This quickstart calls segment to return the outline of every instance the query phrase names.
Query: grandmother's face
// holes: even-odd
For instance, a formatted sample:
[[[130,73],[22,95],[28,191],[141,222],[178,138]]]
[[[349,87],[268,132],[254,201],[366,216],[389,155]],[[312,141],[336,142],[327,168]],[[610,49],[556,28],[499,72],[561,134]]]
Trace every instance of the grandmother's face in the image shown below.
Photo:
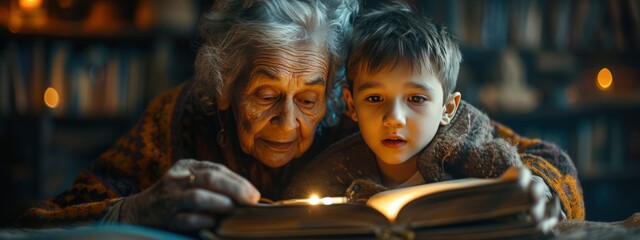
[[[273,168],[279,167],[284,165],[294,158],[300,156],[309,148],[313,141],[316,127],[322,118],[326,110],[325,99],[325,90],[329,65],[328,61],[320,49],[306,46],[288,49],[264,49],[255,57],[252,65],[249,69],[248,79],[241,92],[232,96],[234,113],[238,122],[237,131],[242,150],[258,159],[262,163]]]

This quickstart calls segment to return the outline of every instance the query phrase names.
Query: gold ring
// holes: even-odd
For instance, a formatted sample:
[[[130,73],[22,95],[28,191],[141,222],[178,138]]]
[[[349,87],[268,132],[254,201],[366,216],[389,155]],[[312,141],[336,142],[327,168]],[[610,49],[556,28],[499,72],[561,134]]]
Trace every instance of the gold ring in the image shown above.
[[[193,173],[189,175],[189,186],[193,188],[194,186],[195,188],[196,182],[196,177]]]

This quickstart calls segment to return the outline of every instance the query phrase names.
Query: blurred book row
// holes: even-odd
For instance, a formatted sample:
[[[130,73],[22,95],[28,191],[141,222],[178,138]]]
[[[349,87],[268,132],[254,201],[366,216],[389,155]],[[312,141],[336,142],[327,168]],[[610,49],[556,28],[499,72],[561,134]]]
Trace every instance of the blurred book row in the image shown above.
[[[55,117],[90,118],[130,117],[139,112],[148,98],[186,79],[185,75],[190,76],[191,64],[179,65],[180,57],[189,62],[189,50],[176,50],[177,41],[188,41],[194,34],[202,1],[181,0],[10,0],[0,2],[0,64],[0,115],[39,115],[43,109],[50,108]]]
[[[528,137],[539,138],[557,145],[569,154],[578,169],[581,179],[604,178],[621,178],[638,177],[637,173],[640,168],[640,129],[636,126],[640,118],[640,112],[629,111],[622,114],[609,111],[601,114],[585,115],[569,118],[561,114],[554,116],[540,117],[536,119],[516,118],[503,118],[504,121]]]
[[[143,53],[137,48],[125,46],[112,47],[97,43],[92,44],[82,48],[65,41],[46,42],[41,40],[36,40],[30,43],[11,41],[0,52],[0,105],[0,110],[3,115],[15,113],[19,115],[36,115],[45,107],[51,108],[54,116],[75,117],[114,117],[126,115],[138,111],[142,106],[144,98],[144,85],[146,60]]]
[[[570,49],[590,50],[595,49],[615,50],[628,49],[640,49],[640,1],[634,0],[514,0],[510,1],[502,0],[430,0],[428,1],[412,1],[420,8],[437,22],[445,23],[466,44],[472,47],[479,47],[493,49],[500,49],[507,46],[512,46],[520,48],[565,50]]]
[[[159,32],[183,35],[191,34],[195,29],[199,8],[199,1],[187,0],[136,0],[132,1],[126,0],[10,0],[0,2],[0,26],[6,27],[13,33],[19,33],[64,36],[94,36],[137,35],[150,32]]]

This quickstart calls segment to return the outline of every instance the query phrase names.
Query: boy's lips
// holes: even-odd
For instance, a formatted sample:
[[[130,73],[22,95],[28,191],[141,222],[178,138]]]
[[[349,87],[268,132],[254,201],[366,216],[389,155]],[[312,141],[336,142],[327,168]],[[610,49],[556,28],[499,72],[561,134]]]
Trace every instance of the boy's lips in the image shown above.
[[[383,145],[389,148],[399,148],[403,146],[407,143],[407,141],[400,137],[395,136],[393,137],[388,137],[384,139],[381,141],[382,145]]]

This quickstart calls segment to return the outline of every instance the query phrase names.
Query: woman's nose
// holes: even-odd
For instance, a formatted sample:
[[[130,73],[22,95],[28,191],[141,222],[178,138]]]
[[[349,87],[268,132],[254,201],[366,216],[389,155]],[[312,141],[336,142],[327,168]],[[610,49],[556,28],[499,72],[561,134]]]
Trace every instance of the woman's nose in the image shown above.
[[[397,100],[394,100],[388,107],[386,113],[383,119],[383,125],[386,127],[391,127],[400,128],[404,127],[406,123],[405,112],[402,106],[402,102]]]
[[[292,130],[298,128],[299,124],[296,118],[296,113],[295,104],[293,99],[287,99],[279,105],[279,109],[275,115],[271,119],[271,124],[277,125],[284,130]]]

